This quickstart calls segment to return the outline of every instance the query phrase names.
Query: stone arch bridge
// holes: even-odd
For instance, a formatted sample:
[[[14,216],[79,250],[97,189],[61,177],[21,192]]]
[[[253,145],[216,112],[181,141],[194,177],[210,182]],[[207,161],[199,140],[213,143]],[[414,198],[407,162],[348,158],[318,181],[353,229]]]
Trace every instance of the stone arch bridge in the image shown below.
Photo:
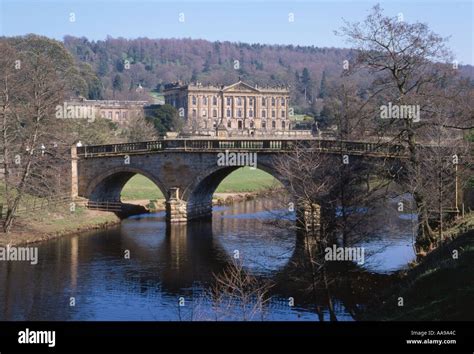
[[[391,145],[369,142],[341,141],[317,139],[225,139],[163,139],[154,141],[118,144],[76,147],[72,146],[72,198],[82,197],[93,203],[120,203],[121,190],[132,176],[139,174],[151,179],[162,192],[166,199],[167,220],[174,223],[212,216],[212,195],[223,179],[241,166],[233,166],[231,159],[220,165],[218,160],[235,152],[237,157],[252,157],[253,152],[257,154],[257,167],[269,173],[285,185],[285,179],[277,171],[275,156],[292,150],[296,144],[305,144],[321,152],[331,154],[345,154],[362,158],[389,158],[395,161],[404,157],[404,149],[399,145]]]

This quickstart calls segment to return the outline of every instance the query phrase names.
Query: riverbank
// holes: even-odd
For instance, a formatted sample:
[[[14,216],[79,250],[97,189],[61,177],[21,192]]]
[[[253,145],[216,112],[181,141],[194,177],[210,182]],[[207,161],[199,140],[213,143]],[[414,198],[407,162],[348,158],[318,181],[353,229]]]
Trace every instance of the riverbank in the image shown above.
[[[0,248],[7,245],[16,246],[23,245],[74,235],[78,233],[99,229],[105,229],[120,223],[120,219],[113,213],[86,209],[81,207],[76,208],[74,212],[64,211],[69,209],[66,205],[62,210],[48,211],[42,211],[30,216],[26,219],[21,217],[16,220],[13,230],[7,234],[0,234]]]
[[[446,233],[448,240],[442,245],[428,254],[421,262],[409,270],[398,274],[398,280],[396,284],[382,293],[378,301],[363,315],[363,320],[404,321],[422,320],[427,321],[472,320],[474,314],[474,213],[469,213],[466,218],[455,223]]]
[[[281,189],[272,189],[262,190],[251,192],[242,192],[214,193],[212,203],[217,206],[231,205],[238,202],[241,202],[258,198],[268,197],[275,193],[280,193]],[[147,199],[125,199],[121,202],[144,206],[145,207],[152,212],[164,211],[166,206],[164,198],[160,198],[151,200]]]

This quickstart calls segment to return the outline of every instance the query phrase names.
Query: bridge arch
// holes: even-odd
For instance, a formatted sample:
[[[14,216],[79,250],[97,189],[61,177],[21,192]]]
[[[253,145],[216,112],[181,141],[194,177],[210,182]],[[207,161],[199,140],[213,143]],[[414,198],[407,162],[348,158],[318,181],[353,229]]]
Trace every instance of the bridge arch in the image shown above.
[[[121,192],[126,183],[134,176],[138,174],[142,175],[152,181],[167,199],[168,197],[168,190],[158,177],[149,172],[139,168],[124,166],[112,168],[93,177],[86,188],[86,197],[91,201],[121,201]]]
[[[237,170],[244,166],[215,166],[201,175],[197,176],[192,189],[188,191],[187,202],[187,215],[188,219],[193,219],[212,216],[212,202],[213,196],[218,187],[224,179]],[[259,163],[256,168],[268,173],[282,184],[286,189],[287,185],[286,180],[269,164],[263,163]]]

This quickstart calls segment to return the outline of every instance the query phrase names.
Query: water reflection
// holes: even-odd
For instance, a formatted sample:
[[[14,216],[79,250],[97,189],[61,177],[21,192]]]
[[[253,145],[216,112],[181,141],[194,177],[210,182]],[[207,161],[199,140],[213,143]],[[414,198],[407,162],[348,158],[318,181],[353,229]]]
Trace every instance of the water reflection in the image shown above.
[[[254,200],[236,204],[232,208],[220,207],[215,209],[212,222],[196,222],[185,225],[166,226],[164,213],[139,216],[124,220],[120,226],[104,231],[96,231],[39,244],[39,261],[36,266],[19,262],[4,262],[0,264],[0,320],[163,320],[212,319],[212,305],[206,295],[216,275],[229,264],[237,253],[246,269],[262,279],[272,279],[271,302],[265,316],[265,320],[316,320],[315,307],[325,303],[322,294],[308,295],[306,280],[297,266],[305,256],[303,245],[292,230],[277,228],[263,221],[273,217],[279,208],[270,200]],[[386,276],[357,271],[354,264],[332,269],[338,280],[331,294],[338,320],[353,320],[369,298],[368,290],[359,292],[360,284],[378,286],[390,280]],[[403,266],[412,259],[410,249],[399,245],[411,245],[410,220],[398,218],[396,230],[392,229],[365,239],[362,244],[370,250],[382,250],[372,265],[368,264],[366,269],[383,273]],[[179,298],[185,299],[186,306],[179,307]],[[294,299],[294,306],[289,306],[289,297]],[[328,318],[327,311],[322,305],[324,316]],[[195,316],[199,307],[201,318]],[[72,297],[76,306],[70,306]]]

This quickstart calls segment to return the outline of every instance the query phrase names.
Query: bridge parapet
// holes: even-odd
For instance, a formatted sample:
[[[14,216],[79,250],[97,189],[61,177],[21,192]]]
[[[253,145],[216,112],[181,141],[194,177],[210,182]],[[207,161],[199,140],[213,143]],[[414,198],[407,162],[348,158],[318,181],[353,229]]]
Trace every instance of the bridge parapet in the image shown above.
[[[165,139],[143,142],[89,146],[77,147],[77,157],[84,158],[129,154],[156,153],[170,151],[196,152],[211,151],[236,150],[271,152],[279,152],[290,151],[297,147],[311,149],[323,152],[334,153],[346,153],[356,155],[366,155],[402,158],[406,156],[407,151],[403,145],[377,142],[345,141],[325,139],[312,139]]]

